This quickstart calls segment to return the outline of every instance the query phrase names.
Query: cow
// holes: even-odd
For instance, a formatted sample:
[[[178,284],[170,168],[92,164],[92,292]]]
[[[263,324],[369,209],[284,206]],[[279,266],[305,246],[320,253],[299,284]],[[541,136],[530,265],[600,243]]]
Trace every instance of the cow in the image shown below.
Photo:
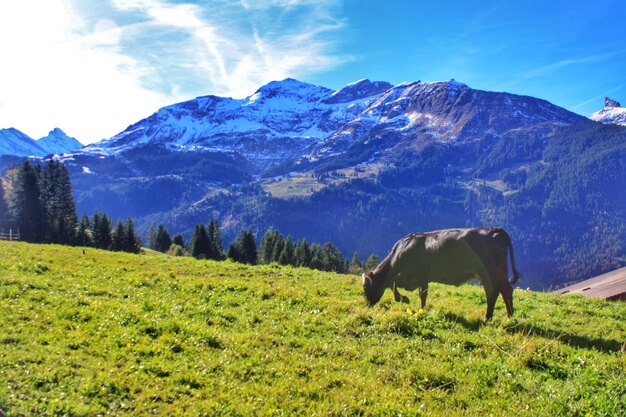
[[[396,301],[408,303],[409,299],[398,292],[399,288],[411,291],[419,289],[422,310],[425,307],[429,281],[453,285],[459,285],[478,278],[484,287],[487,297],[486,321],[491,320],[498,295],[502,294],[509,318],[514,314],[512,285],[518,281],[520,275],[515,266],[513,249],[510,237],[503,228],[471,228],[469,229],[451,229],[409,234],[397,242],[384,260],[372,271],[362,274],[364,295],[369,306],[374,306],[381,298],[386,288],[391,288]],[[507,251],[510,256],[513,278],[509,283],[507,267]]]

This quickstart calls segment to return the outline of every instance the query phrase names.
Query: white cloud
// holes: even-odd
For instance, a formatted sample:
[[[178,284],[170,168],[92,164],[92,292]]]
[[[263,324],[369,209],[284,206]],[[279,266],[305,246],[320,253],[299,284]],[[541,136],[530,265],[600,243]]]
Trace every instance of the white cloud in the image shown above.
[[[251,94],[260,86],[272,80],[290,77],[302,78],[337,66],[351,57],[337,55],[330,38],[343,28],[343,23],[333,18],[331,11],[334,1],[275,0],[234,3],[176,4],[155,0],[110,0],[115,13],[105,15],[94,12],[93,16],[81,15],[69,5],[71,0],[22,0],[0,4],[0,56],[4,57],[0,70],[0,128],[15,127],[36,138],[43,136],[52,128],[58,126],[85,143],[109,137],[165,105],[198,95],[212,94],[241,97]],[[275,18],[276,8],[293,17],[282,22]],[[118,18],[133,15],[122,22]]]
[[[101,21],[93,28],[84,28],[84,22],[73,13],[65,2],[58,0],[37,1],[33,0],[21,0],[0,6],[0,38],[12,41],[0,43],[0,56],[5,57],[0,68],[0,100],[4,103],[0,108],[0,128],[15,127],[35,138],[43,136],[54,127],[60,127],[83,142],[90,142],[111,136],[168,102],[169,98],[157,92],[145,90],[137,79],[148,70],[131,58],[100,46],[116,44],[119,39],[119,30],[110,23]],[[88,36],[81,36],[78,32],[86,32]]]

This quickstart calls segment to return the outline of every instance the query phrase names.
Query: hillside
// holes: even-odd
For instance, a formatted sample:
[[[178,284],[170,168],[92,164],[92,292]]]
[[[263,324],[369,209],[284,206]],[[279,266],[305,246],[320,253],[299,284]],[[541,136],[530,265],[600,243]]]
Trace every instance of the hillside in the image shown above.
[[[358,277],[274,266],[252,267],[149,254],[132,255],[77,248],[0,241],[0,407],[10,415],[382,415],[621,416],[626,408],[625,304],[519,290],[515,290],[516,316],[508,320],[499,299],[493,323],[482,324],[486,298],[481,288],[431,285],[428,310],[419,312],[414,293],[410,306],[395,303],[388,292],[376,308],[365,307]]]

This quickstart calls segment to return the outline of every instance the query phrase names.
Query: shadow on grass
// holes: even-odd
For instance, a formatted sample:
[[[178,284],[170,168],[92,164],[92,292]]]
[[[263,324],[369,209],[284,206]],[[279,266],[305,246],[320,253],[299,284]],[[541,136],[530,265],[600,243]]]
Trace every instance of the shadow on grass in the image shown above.
[[[626,343],[611,339],[592,338],[569,333],[526,323],[520,323],[512,324],[503,325],[506,331],[511,334],[521,334],[559,340],[564,343],[576,348],[595,349],[600,351],[609,352],[622,351],[626,349]],[[443,314],[447,320],[458,324],[471,331],[476,331],[486,324],[484,320],[480,319],[470,319],[452,312],[447,312]]]
[[[480,319],[475,319],[469,320],[465,317],[451,312],[445,312],[444,316],[446,320],[459,324],[469,330],[475,331],[479,329],[483,325],[485,324],[484,320]]]
[[[529,335],[558,340],[576,348],[594,349],[606,352],[622,351],[624,345],[620,341],[611,339],[592,338],[568,333],[526,323],[520,323],[513,325],[505,326],[506,332],[513,334],[520,334]]]

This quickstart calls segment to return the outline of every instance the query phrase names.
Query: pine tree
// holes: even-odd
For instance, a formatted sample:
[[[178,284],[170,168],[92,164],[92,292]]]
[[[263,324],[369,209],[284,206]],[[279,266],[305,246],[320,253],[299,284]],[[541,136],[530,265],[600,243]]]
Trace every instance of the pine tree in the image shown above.
[[[2,231],[6,228],[8,228],[9,222],[9,215],[8,206],[6,202],[6,199],[4,191],[3,182],[0,177],[0,231]]]
[[[160,224],[156,233],[156,246],[154,249],[160,252],[166,252],[172,244],[171,238],[168,232],[163,224]]]
[[[14,225],[18,230],[21,239],[29,242],[38,243],[43,241],[45,236],[45,211],[41,199],[41,192],[39,186],[39,174],[40,170],[32,166],[26,161],[17,173],[13,187],[14,194],[11,206],[11,216]]]
[[[243,253],[243,248],[235,242],[233,242],[229,247],[227,255],[228,258],[235,262],[241,263],[245,263],[245,257]]]
[[[124,249],[125,236],[126,232],[123,222],[119,220],[113,232],[112,237],[111,245],[110,249],[113,251],[123,251]]]
[[[294,251],[295,265],[296,266],[309,267],[311,263],[311,251],[307,240],[304,238],[297,243]]]
[[[278,262],[283,265],[295,265],[294,252],[294,246],[292,237],[289,235],[284,241],[283,248],[279,256]]]
[[[380,258],[375,254],[371,254],[367,260],[364,266],[365,271],[371,271],[376,268],[380,262]]]
[[[78,229],[76,235],[76,245],[81,246],[93,246],[92,232],[91,228],[91,224],[89,219],[87,215],[83,215],[83,216],[79,224]]]
[[[45,210],[45,241],[53,243],[68,244],[74,243],[78,222],[71,184],[68,172],[64,165],[55,159],[50,159],[48,163],[42,171],[40,175],[40,196],[42,204]]]
[[[242,230],[235,241],[229,246],[228,257],[234,261],[241,263],[256,265],[258,258],[256,240],[255,236],[252,230]]]
[[[353,274],[361,274],[363,271],[363,267],[361,262],[359,259],[358,253],[359,252],[355,251],[348,267],[348,271]]]
[[[153,250],[157,250],[157,245],[158,247],[157,240],[157,232],[154,226],[154,224],[151,224],[149,228],[146,236],[148,245],[149,248]]]
[[[280,235],[277,231],[272,229],[268,229],[264,235],[261,242],[259,250],[259,262],[264,264],[268,264],[275,260],[272,255],[276,244],[277,240],[281,239]]]
[[[341,253],[337,248],[333,246],[331,242],[326,242],[323,247],[323,254],[324,270],[337,272],[341,273],[345,272],[345,263],[343,257]]]
[[[313,243],[311,246],[311,257],[310,268],[318,270],[324,270],[325,265],[324,262],[324,256],[322,248],[319,244]]]
[[[223,257],[222,239],[219,225],[217,221],[213,219],[211,219],[208,226],[209,248],[208,259],[221,260]]]
[[[179,233],[173,237],[172,242],[175,245],[179,246],[184,249],[185,247],[184,239],[182,235]]]
[[[282,235],[278,234],[277,233],[277,237],[274,243],[274,246],[272,250],[271,261],[272,262],[278,262],[284,247],[284,239]]]
[[[139,235],[137,235],[132,219],[129,217],[126,222],[125,228],[125,232],[123,244],[123,250],[130,253],[139,253],[142,243]]]
[[[189,251],[192,256],[198,259],[206,259],[210,250],[209,237],[206,229],[203,224],[197,224],[194,231],[194,234],[190,242]]]
[[[94,247],[101,249],[108,249],[111,247],[112,239],[112,223],[109,217],[105,214],[101,213],[96,210],[93,217],[92,223],[93,241]]]
[[[76,211],[76,207],[75,203],[69,174],[66,168],[63,164],[59,163],[56,168],[58,171],[58,196],[57,201],[59,205],[58,208],[58,214],[63,220],[60,222],[64,225],[59,228],[59,243],[66,244],[73,244],[75,239],[75,234],[78,223],[78,219]]]

